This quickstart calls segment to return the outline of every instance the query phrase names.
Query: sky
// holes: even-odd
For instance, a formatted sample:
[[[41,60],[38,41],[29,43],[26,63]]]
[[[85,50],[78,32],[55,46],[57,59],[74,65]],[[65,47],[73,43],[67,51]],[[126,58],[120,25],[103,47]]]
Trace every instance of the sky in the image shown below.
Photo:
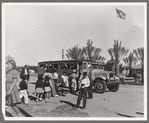
[[[135,4],[122,5],[116,4],[112,5],[106,4],[102,5],[98,3],[92,5],[91,3],[85,4],[64,4],[60,5],[54,4],[18,4],[5,4],[5,8],[3,10],[3,17],[5,21],[3,21],[3,26],[6,28],[3,30],[5,39],[5,55],[9,55],[15,58],[17,66],[24,66],[25,64],[32,65],[37,65],[39,61],[56,60],[62,60],[62,49],[64,49],[64,53],[66,54],[66,50],[73,47],[75,45],[82,47],[86,46],[87,40],[90,39],[93,41],[93,46],[97,47],[102,49],[100,55],[105,57],[107,61],[110,59],[110,55],[108,53],[108,49],[113,47],[114,40],[122,41],[122,46],[127,48],[131,51],[140,47],[144,47],[144,35],[145,31],[144,24],[145,17],[144,6],[140,5],[135,6]],[[116,7],[126,13],[126,17],[125,20],[118,18],[115,9]],[[64,59],[68,59],[65,55]]]

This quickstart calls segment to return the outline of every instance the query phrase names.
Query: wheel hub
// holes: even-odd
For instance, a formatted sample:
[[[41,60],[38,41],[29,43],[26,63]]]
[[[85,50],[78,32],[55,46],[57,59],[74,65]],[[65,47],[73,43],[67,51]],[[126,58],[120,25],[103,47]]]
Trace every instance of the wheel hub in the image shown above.
[[[96,89],[102,89],[103,87],[104,86],[100,83],[99,84],[98,83],[96,87],[98,88]]]

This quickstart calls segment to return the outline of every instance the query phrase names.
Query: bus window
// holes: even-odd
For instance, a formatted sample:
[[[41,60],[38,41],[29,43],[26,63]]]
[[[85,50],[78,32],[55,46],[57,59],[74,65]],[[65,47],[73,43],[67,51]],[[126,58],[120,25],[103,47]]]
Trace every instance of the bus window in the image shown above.
[[[58,64],[53,64],[54,69],[58,69]]]
[[[64,67],[66,70],[70,70],[70,65],[71,64],[67,63],[65,65],[64,63]]]
[[[52,69],[54,67],[52,66],[54,65],[51,64],[47,65],[48,70],[49,69]]]
[[[72,63],[71,66],[71,70],[75,69],[76,71],[77,69],[77,63]]]
[[[65,65],[63,64],[61,64],[59,65],[61,70],[65,70]]]
[[[46,66],[48,65],[43,63],[43,67],[48,67]]]
[[[41,68],[45,66],[42,64],[39,65],[40,69]]]

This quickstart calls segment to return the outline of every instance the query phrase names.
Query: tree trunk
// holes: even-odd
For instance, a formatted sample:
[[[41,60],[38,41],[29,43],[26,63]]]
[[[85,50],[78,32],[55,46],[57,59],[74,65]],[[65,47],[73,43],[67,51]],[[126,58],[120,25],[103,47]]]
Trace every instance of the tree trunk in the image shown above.
[[[126,70],[126,77],[128,74],[128,70]]]
[[[119,62],[116,62],[115,69],[116,70],[115,73],[116,76],[119,77]]]
[[[129,68],[129,75],[132,75],[131,68]]]
[[[132,66],[130,62],[129,71],[129,75],[132,75],[132,69],[131,71]]]
[[[112,66],[114,67],[112,67],[112,71],[115,77],[115,64],[114,62]]]

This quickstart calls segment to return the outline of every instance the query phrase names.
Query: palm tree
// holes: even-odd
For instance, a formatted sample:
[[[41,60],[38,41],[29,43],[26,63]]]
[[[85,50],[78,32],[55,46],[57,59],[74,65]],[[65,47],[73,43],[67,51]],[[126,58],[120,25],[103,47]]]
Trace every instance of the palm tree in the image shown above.
[[[85,47],[83,47],[83,51],[85,58],[86,59],[94,61],[102,62],[105,61],[106,58],[102,56],[100,56],[101,49],[99,48],[94,47],[93,44],[93,40],[92,42],[89,38],[89,40],[87,40],[87,46]]]
[[[84,59],[84,56],[81,48],[78,47],[78,45],[76,45],[72,48],[68,48],[70,49],[66,50],[67,54],[66,55],[68,59],[79,60],[80,59]]]
[[[114,40],[114,43],[113,48],[108,49],[108,51],[111,57],[111,59],[114,63],[115,69],[115,75],[119,77],[119,64],[122,58],[127,54],[129,50],[124,47],[121,46],[122,42],[122,41],[119,42],[118,40]]]
[[[130,52],[129,56],[125,58],[123,58],[124,63],[125,62],[127,69],[128,67],[129,73],[130,75],[131,73],[131,69],[134,64],[135,66],[138,61],[138,58],[133,55],[135,54]]]
[[[133,50],[133,51],[136,56],[140,61],[142,65],[142,83],[144,83],[144,48],[143,47],[141,48],[137,48],[137,50]]]

